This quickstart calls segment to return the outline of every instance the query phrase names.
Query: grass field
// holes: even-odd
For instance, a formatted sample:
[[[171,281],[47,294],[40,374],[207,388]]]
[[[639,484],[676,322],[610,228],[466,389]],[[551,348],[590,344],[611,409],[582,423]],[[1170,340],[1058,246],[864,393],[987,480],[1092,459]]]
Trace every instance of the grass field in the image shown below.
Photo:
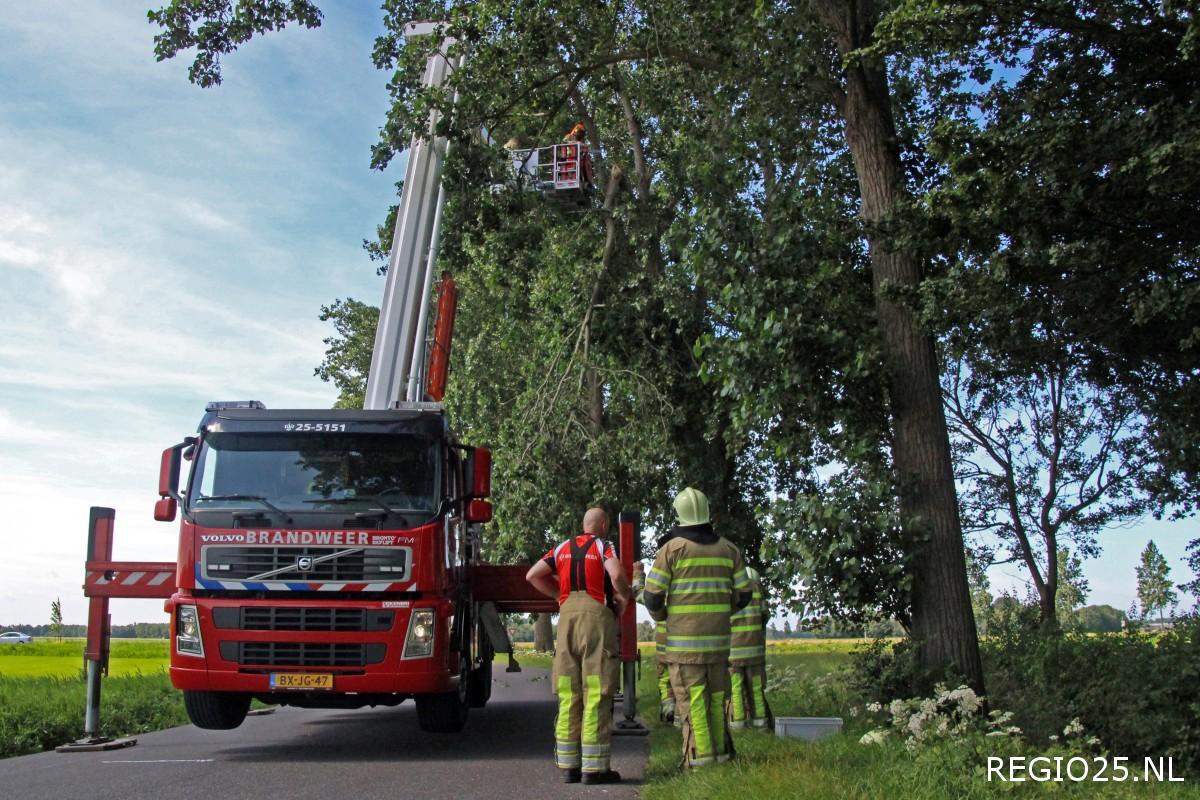
[[[0,651],[0,757],[37,752],[82,737],[86,690],[82,677],[84,641],[78,638],[59,641],[37,641],[30,645],[9,645]],[[168,664],[168,641],[112,639],[109,676],[102,684],[102,733],[115,737],[151,731],[187,722],[180,693],[171,686],[166,671]]]
[[[73,678],[82,674],[84,639],[66,639],[59,641],[36,641],[29,645],[9,645],[0,651],[0,678],[35,678],[46,677]],[[168,642],[164,640],[133,640],[113,639],[110,653],[109,676],[151,675],[166,670],[168,663]]]

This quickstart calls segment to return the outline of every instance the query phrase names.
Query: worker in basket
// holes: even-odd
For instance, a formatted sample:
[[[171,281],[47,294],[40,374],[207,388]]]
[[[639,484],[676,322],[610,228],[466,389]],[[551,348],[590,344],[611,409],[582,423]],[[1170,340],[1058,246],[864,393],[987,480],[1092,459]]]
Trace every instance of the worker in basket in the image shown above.
[[[608,532],[609,518],[602,508],[590,508],[583,518],[583,533],[560,543],[529,569],[526,578],[539,591],[558,600],[560,608],[552,680],[559,704],[555,728],[555,759],[566,783],[602,784],[619,782],[620,774],[610,768],[613,699],[618,683],[617,621],[633,598],[615,549],[602,538]]]
[[[558,147],[559,151],[556,161],[557,169],[556,180],[560,185],[577,183],[580,189],[589,190],[594,189],[594,178],[592,161],[587,143],[587,129],[583,123],[576,123],[563,139],[564,145]]]

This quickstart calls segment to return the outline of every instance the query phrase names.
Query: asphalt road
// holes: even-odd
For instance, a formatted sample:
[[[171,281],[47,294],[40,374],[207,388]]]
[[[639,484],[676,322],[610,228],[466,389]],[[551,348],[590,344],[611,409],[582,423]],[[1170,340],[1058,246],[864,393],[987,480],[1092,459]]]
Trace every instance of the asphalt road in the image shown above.
[[[623,773],[623,784],[599,786],[563,785],[552,760],[554,703],[546,671],[527,668],[520,674],[497,672],[492,698],[485,709],[472,709],[466,728],[461,734],[431,735],[420,732],[412,702],[393,708],[329,711],[284,708],[267,715],[250,717],[234,731],[205,731],[188,726],[138,736],[137,746],[108,752],[39,754],[0,760],[0,795],[21,800],[72,800],[76,798],[117,798],[121,800],[252,799],[386,800],[491,800],[587,797],[635,798],[642,776],[647,746],[645,737],[613,737],[613,767]]]

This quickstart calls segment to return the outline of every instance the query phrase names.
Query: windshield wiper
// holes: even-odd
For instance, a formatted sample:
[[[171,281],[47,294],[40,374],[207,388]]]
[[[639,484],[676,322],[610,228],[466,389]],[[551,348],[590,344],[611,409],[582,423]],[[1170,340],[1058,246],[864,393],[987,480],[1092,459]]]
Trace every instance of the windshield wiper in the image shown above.
[[[365,501],[370,502],[378,506],[387,513],[392,514],[398,514],[401,513],[386,504],[376,496],[366,495],[351,497],[329,498],[306,500],[301,502],[312,504],[330,504],[339,505]]]
[[[196,500],[231,501],[252,501],[261,503],[269,509],[280,515],[285,521],[289,525],[293,524],[293,520],[287,512],[281,509],[262,496],[246,494],[227,494],[223,495],[215,495],[211,496],[199,495]]]

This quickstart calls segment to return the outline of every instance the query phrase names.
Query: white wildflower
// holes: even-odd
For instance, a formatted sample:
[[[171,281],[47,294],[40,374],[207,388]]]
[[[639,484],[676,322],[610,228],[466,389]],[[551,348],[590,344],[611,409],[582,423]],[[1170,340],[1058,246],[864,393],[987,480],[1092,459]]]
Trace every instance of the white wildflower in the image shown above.
[[[866,711],[873,713],[879,713],[882,709],[882,705],[877,702],[873,702],[866,705]]]
[[[852,718],[856,718],[859,714],[859,710],[857,706],[851,706],[849,709],[849,714]]]
[[[866,745],[875,745],[883,743],[889,733],[883,729],[877,729],[868,732],[861,737],[860,743]]]
[[[1060,737],[1057,735],[1050,735],[1048,738],[1051,743],[1056,743],[1059,741]]]
[[[1068,738],[1076,736],[1084,732],[1084,728],[1079,718],[1075,718],[1064,728],[1063,733]]]

